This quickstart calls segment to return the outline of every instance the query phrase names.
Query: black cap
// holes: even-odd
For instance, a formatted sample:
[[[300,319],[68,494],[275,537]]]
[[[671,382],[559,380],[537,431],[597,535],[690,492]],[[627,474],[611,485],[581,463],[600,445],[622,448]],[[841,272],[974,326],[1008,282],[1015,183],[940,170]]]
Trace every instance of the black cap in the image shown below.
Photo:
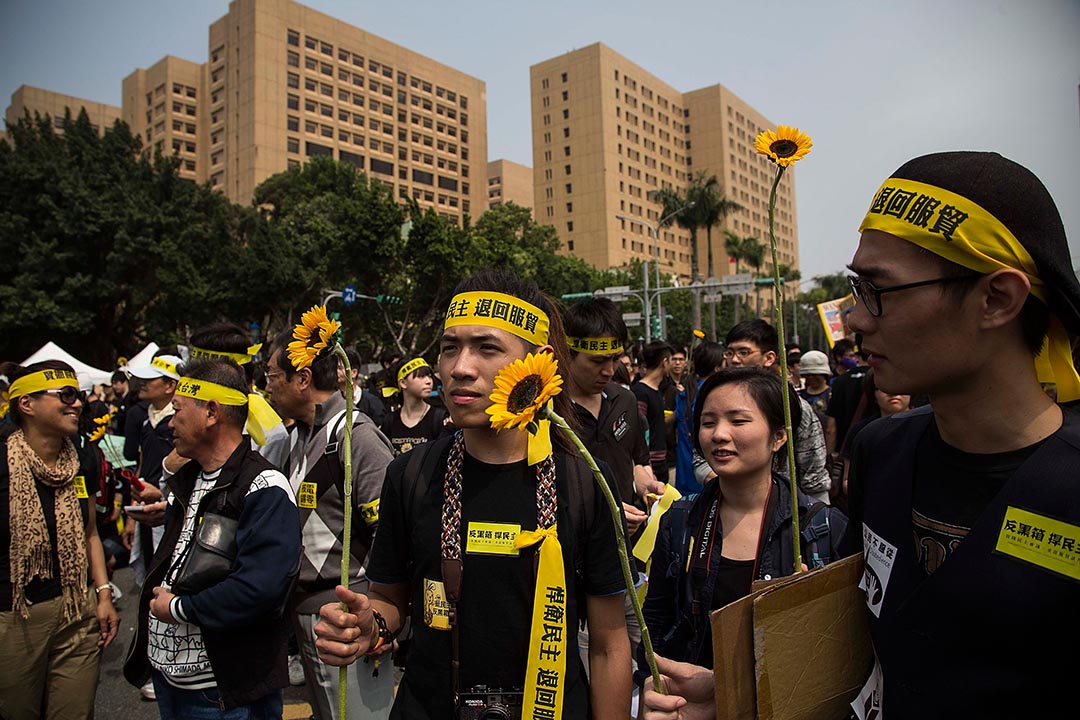
[[[1041,181],[1028,169],[996,153],[963,151],[930,154],[909,161],[893,173],[892,177],[920,182],[945,189],[973,201],[991,214],[1011,232],[1031,256],[1047,289],[1049,307],[1071,334],[1080,335],[1080,284],[1074,271],[1063,224],[1054,201]]]

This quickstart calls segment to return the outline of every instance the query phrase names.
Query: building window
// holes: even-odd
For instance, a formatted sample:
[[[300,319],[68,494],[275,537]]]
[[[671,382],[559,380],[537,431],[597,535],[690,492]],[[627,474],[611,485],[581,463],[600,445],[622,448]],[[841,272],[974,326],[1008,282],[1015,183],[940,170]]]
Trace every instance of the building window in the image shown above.
[[[394,164],[383,160],[372,158],[370,162],[371,170],[373,172],[392,177],[394,173]]]
[[[562,100],[564,101],[568,101],[568,91],[562,91]]]
[[[574,241],[572,240],[568,240],[567,245],[568,250],[572,252],[574,249]]]
[[[562,113],[563,114],[563,118],[564,120],[569,119],[569,109],[564,109]]]
[[[571,172],[571,166],[572,165],[569,164],[565,165],[565,174],[570,176]]]
[[[567,204],[566,202],[566,212],[571,214],[573,210],[573,206],[572,202],[568,202]]]
[[[331,147],[315,143],[310,141],[305,143],[306,156],[320,156],[333,157],[333,148]]]
[[[299,140],[296,138],[287,138],[287,151],[290,153],[299,153]]]
[[[292,95],[288,95],[287,105],[288,109],[293,110],[299,110],[299,97]]]
[[[299,119],[291,116],[287,118],[287,129],[290,131],[298,131],[299,125]]]

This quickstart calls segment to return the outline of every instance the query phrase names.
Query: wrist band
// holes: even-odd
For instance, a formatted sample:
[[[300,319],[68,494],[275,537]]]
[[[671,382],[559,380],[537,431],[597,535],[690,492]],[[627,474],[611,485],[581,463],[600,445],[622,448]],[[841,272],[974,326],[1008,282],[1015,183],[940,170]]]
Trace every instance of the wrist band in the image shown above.
[[[373,630],[377,628],[378,632],[378,638],[375,644],[369,648],[366,655],[370,655],[380,648],[392,637],[384,617],[376,610],[372,608],[372,614],[374,622],[373,626]]]
[[[95,592],[98,593],[102,592],[104,590],[108,590],[110,593],[110,597],[112,594],[112,587],[108,584],[104,584],[106,585],[99,586],[95,588]]]

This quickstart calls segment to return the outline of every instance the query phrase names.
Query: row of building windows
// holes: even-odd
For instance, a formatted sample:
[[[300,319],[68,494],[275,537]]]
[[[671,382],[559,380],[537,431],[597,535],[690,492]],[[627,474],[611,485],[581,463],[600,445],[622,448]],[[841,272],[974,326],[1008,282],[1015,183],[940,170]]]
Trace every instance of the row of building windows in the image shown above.
[[[442,87],[416,76],[400,71],[395,72],[391,66],[369,58],[365,64],[364,56],[339,47],[336,56],[339,63],[350,63],[353,67],[366,68],[368,72],[389,79],[396,79],[397,84],[403,87],[407,85],[426,93],[434,93],[436,97],[458,105],[463,110],[468,108],[468,101],[466,96]],[[331,58],[335,56],[334,45],[307,34],[302,43],[307,50],[317,51],[321,55]],[[299,30],[288,29],[287,34],[287,45],[299,48],[301,38]],[[321,69],[323,62],[318,60]]]

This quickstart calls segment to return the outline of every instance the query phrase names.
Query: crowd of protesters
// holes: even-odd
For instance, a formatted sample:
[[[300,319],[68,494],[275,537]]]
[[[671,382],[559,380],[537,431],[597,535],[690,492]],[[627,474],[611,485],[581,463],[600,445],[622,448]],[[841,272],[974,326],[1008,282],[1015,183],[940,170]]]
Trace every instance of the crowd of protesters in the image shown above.
[[[533,283],[482,269],[456,287],[434,358],[380,355],[379,370],[365,377],[358,353],[347,349],[351,374],[332,352],[297,370],[289,358],[292,328],[256,346],[238,324],[214,322],[140,363],[117,367],[108,384],[88,386],[60,360],[0,367],[0,512],[8,513],[0,557],[0,717],[92,718],[101,652],[119,629],[115,569],[132,567],[135,627],[123,675],[163,717],[281,718],[285,685],[305,686],[314,718],[339,720],[337,666],[347,667],[347,718],[515,717],[540,718],[715,717],[709,613],[749,594],[754,585],[861,553],[875,661],[850,717],[1051,716],[1066,707],[1070,664],[1029,660],[1067,657],[1079,633],[1066,618],[1080,595],[1080,438],[1071,405],[1080,398],[1070,339],[1080,333],[1080,291],[1055,205],[1037,178],[1019,165],[991,153],[943,153],[915,159],[894,172],[873,199],[852,264],[851,336],[820,350],[783,349],[774,326],[761,318],[736,323],[722,340],[632,342],[617,305],[596,297],[563,308]],[[565,385],[552,404],[594,458],[617,504],[615,520],[581,454],[558,432],[543,453],[533,434],[492,430],[488,408],[499,370],[536,353],[554,356]],[[656,520],[651,561],[630,560],[666,692],[653,690],[641,631],[621,568],[613,527],[633,546]],[[480,310],[494,302],[535,322],[517,325]],[[350,502],[358,520],[345,538],[345,510]],[[792,445],[797,484],[789,482],[788,444]],[[795,512],[803,567],[795,567]],[[343,584],[340,567],[347,552],[351,573]]]

